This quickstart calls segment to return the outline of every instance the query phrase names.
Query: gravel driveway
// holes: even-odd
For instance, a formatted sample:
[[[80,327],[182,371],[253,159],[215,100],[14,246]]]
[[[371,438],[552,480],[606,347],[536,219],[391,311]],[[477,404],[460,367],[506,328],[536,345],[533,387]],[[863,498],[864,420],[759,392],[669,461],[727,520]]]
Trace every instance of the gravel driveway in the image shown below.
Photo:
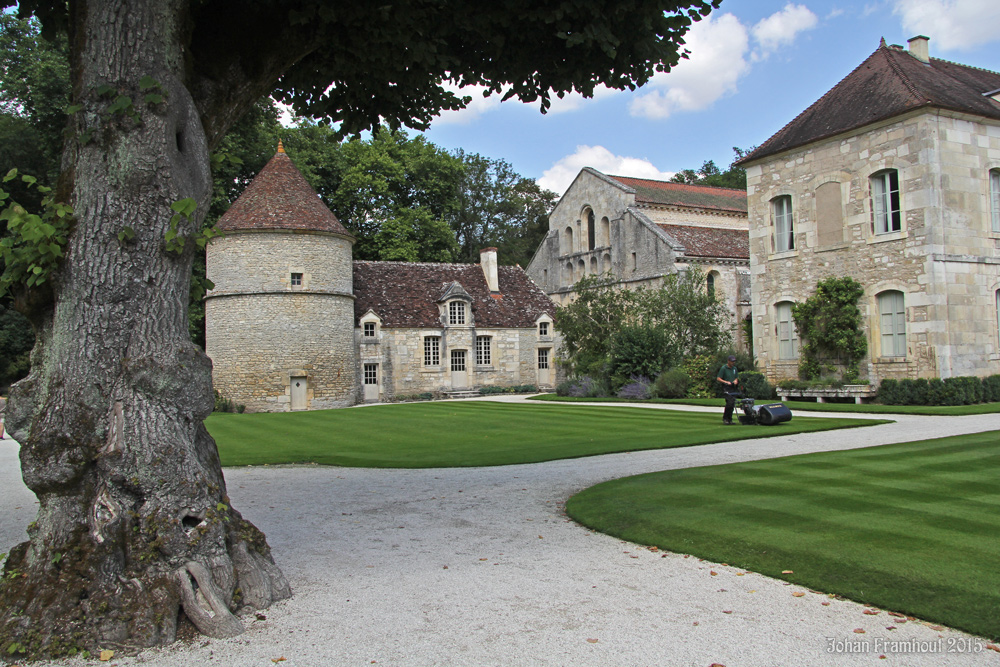
[[[660,553],[584,529],[565,517],[562,505],[570,495],[599,481],[656,470],[711,465],[817,451],[828,451],[1000,429],[1000,414],[968,417],[895,416],[895,424],[803,435],[494,468],[387,470],[302,466],[226,469],[226,478],[235,507],[264,531],[294,591],[294,597],[265,611],[265,620],[244,619],[249,631],[231,640],[200,640],[112,660],[112,664],[269,666],[383,665],[425,667],[433,665],[669,666],[860,665],[999,665],[1000,654],[985,648],[985,642],[956,631],[913,621],[901,624],[884,612],[866,616],[864,607],[732,567],[671,553]],[[16,443],[0,441],[0,553],[24,539],[23,527],[34,518],[34,496],[20,482]]]

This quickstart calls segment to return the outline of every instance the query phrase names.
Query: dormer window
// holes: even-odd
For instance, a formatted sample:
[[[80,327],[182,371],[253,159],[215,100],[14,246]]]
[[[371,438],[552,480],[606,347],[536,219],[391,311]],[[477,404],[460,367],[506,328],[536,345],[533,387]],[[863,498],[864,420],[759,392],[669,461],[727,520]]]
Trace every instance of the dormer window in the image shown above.
[[[295,287],[301,287],[303,279],[303,274],[294,272],[290,276],[290,286],[294,288]]]
[[[549,322],[539,322],[538,327],[538,336],[544,337],[549,335]]]
[[[448,309],[449,317],[449,325],[462,325],[466,324],[466,304],[462,301],[451,301]]]
[[[376,335],[376,322],[364,322],[363,327],[363,333],[365,338],[374,338]]]

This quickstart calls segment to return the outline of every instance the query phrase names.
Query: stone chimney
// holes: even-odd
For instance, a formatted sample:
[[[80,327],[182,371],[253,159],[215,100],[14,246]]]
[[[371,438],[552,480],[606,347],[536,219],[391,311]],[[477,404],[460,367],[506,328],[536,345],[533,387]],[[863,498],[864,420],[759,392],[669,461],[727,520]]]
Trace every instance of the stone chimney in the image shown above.
[[[908,40],[909,52],[915,58],[924,63],[929,63],[929,48],[928,46],[929,38],[922,35],[918,35]]]
[[[481,261],[480,262],[486,280],[491,293],[499,293],[497,253],[497,248],[493,247],[481,249],[480,254]]]

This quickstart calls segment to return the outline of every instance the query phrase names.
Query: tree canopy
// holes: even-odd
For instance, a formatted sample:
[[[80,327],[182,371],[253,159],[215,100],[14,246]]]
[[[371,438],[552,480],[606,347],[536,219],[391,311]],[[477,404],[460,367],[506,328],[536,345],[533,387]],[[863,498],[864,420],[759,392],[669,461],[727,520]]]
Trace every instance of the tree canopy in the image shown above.
[[[25,237],[25,254],[50,260],[17,286],[16,305],[36,328],[31,374],[13,388],[6,415],[10,431],[21,444],[22,475],[40,503],[29,541],[10,550],[0,582],[0,647],[16,659],[61,656],[104,646],[147,646],[174,641],[182,617],[208,636],[229,637],[244,631],[236,612],[263,608],[292,594],[263,534],[231,505],[215,446],[203,423],[212,410],[211,363],[189,339],[187,309],[193,262],[213,196],[210,157],[235,122],[267,93],[348,135],[383,124],[425,128],[438,112],[467,103],[443,84],[479,84],[500,94],[548,107],[551,96],[576,91],[590,96],[598,85],[631,89],[680,61],[685,31],[720,1],[540,0],[327,3],[317,0],[166,0],[124,3],[114,0],[19,0],[19,13],[40,17],[45,35],[68,32],[71,98],[56,199],[46,218],[8,205],[10,219],[28,220],[45,241]]]
[[[731,188],[746,190],[746,174],[744,169],[736,163],[756,148],[744,149],[733,147],[734,158],[729,167],[725,170],[720,169],[713,160],[706,160],[699,169],[685,169],[678,172],[671,178],[671,182]]]

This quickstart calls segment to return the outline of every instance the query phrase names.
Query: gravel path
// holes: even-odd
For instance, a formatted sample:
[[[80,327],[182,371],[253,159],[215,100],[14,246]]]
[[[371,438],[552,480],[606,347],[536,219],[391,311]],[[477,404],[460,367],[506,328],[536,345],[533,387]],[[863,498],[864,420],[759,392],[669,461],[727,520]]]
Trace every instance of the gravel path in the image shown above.
[[[226,478],[235,507],[264,531],[294,590],[294,597],[265,611],[266,620],[244,619],[249,632],[230,640],[199,640],[111,661],[116,665],[346,666],[371,664],[401,666],[573,665],[656,666],[904,665],[908,666],[999,665],[1000,654],[985,648],[985,641],[921,622],[897,623],[885,613],[863,615],[864,607],[731,567],[671,553],[659,553],[584,529],[566,518],[562,506],[569,496],[600,481],[655,470],[710,465],[816,451],[828,451],[1000,429],[1000,414],[968,417],[895,416],[895,424],[822,433],[494,468],[410,470],[382,470],[309,466],[226,469]],[[20,482],[16,443],[0,441],[0,553],[24,539],[23,527],[34,518],[34,497]]]

